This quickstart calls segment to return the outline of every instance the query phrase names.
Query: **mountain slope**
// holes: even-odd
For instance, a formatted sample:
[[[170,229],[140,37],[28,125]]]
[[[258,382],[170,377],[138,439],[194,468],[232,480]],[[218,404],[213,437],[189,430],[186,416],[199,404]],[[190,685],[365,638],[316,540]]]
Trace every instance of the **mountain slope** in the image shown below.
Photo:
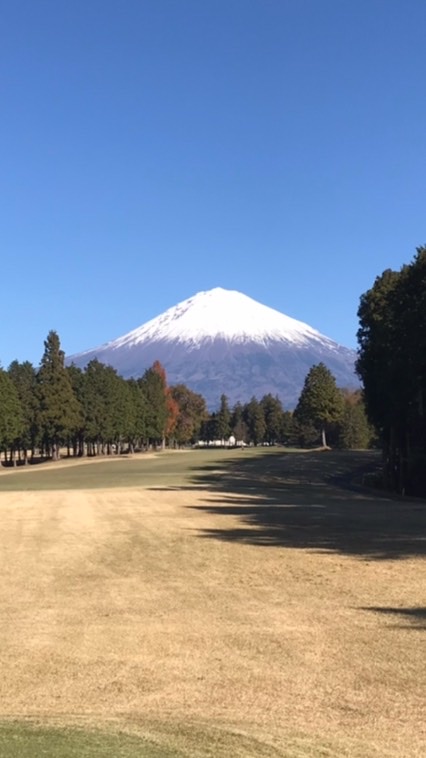
[[[335,375],[338,385],[351,387],[359,385],[354,373],[355,352],[339,345],[303,322],[297,321],[238,292],[216,288],[206,292],[201,292],[169,309],[162,314],[120,338],[94,349],[69,357],[66,361],[82,367],[94,358],[113,366],[124,377],[139,376],[157,359],[166,367],[169,384],[182,382],[205,397],[210,408],[215,408],[221,393],[225,391],[231,403],[248,400],[254,395],[259,398],[268,392],[279,395],[287,409],[294,407],[300,393],[305,376],[313,364],[323,361]]]

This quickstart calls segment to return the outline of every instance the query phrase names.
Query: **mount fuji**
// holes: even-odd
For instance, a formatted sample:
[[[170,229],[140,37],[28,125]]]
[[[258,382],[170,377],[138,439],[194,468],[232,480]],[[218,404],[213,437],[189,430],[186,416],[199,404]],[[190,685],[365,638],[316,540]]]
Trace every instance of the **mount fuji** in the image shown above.
[[[238,401],[246,402],[253,396],[259,398],[268,393],[279,396],[287,410],[293,408],[297,402],[305,377],[312,365],[322,362],[331,370],[339,386],[353,388],[359,386],[354,370],[356,351],[343,347],[303,322],[298,321],[262,304],[239,292],[216,288],[209,291],[201,292],[169,309],[162,314],[116,340],[67,358],[67,363],[83,367],[94,358],[113,367],[125,378],[138,377],[157,360],[165,367],[169,385],[184,383],[191,389],[202,394],[211,410],[218,407],[220,395],[225,392],[231,405]]]

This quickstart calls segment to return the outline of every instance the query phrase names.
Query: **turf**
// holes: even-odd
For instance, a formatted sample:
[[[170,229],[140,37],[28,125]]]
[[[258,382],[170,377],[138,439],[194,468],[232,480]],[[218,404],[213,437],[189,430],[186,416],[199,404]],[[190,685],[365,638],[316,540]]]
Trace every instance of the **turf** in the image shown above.
[[[46,728],[33,726],[19,723],[0,724],[0,758],[175,758],[179,758],[183,754],[163,747],[152,745],[142,738],[124,733],[110,733],[92,730],[88,730],[64,728]]]
[[[199,451],[45,468],[7,473],[0,480],[11,489],[0,493],[0,671],[0,755],[38,756],[99,755],[149,756],[205,758],[314,758],[318,756],[358,758],[410,758],[424,755],[425,607],[425,504],[382,497],[359,487],[363,471],[377,465],[377,455],[366,453],[284,453],[278,449],[262,451]],[[16,486],[25,477],[27,491]],[[27,721],[37,721],[36,733]]]
[[[159,485],[183,486],[189,484],[194,473],[212,463],[219,465],[242,455],[258,457],[262,455],[262,450],[254,450],[243,453],[239,450],[213,450],[201,451],[173,452],[166,451],[153,454],[139,454],[131,457],[88,459],[80,463],[73,459],[64,459],[57,464],[47,463],[14,470],[6,469],[0,470],[0,491],[19,491],[80,490],[105,488],[148,487]]]

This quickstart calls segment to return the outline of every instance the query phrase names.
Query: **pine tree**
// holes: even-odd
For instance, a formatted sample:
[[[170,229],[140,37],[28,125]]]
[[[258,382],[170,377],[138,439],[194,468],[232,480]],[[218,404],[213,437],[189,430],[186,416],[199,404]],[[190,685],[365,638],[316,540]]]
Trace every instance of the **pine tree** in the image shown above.
[[[79,426],[75,429],[72,441],[75,456],[83,457],[86,452],[86,427],[85,404],[86,378],[86,373],[80,368],[72,364],[66,368],[74,394],[80,406],[80,415],[79,413],[80,422]]]
[[[231,420],[231,428],[234,436],[237,443],[243,441],[241,442],[246,442],[248,438],[248,430],[247,425],[244,419],[244,409],[243,405],[239,402],[237,402],[234,407],[232,411]]]
[[[70,378],[64,366],[64,354],[60,347],[60,341],[56,331],[50,331],[44,344],[45,349],[37,376],[37,396],[39,404],[39,412],[38,419],[43,435],[45,444],[51,449],[53,461],[60,457],[60,447],[79,425],[81,409],[72,389]]]
[[[156,444],[160,443],[164,445],[165,438],[169,414],[169,410],[167,400],[167,384],[165,370],[157,360],[151,368],[147,369],[142,378],[138,381],[146,399],[146,413],[147,435],[149,439]]]
[[[364,385],[364,394],[368,416],[378,432],[382,443],[385,462],[383,472],[385,486],[419,495],[426,490],[426,427],[425,423],[426,385],[426,247],[419,247],[412,263],[403,266],[399,272],[387,270],[375,280],[373,287],[362,295],[358,312],[360,327],[358,332],[359,350],[357,370]]]
[[[4,452],[6,461],[7,457],[7,450],[11,449],[13,457],[13,461],[15,461],[14,452],[17,441],[23,430],[22,406],[19,399],[18,394],[12,381],[6,372],[0,368],[0,447]]]
[[[86,422],[86,429],[87,437],[92,453],[98,454],[111,453],[113,443],[119,445],[122,432],[123,416],[125,415],[124,406],[125,401],[122,386],[123,380],[112,367],[104,364],[95,359],[87,365],[86,370],[84,410]]]
[[[321,436],[323,448],[327,446],[326,433],[328,427],[340,419],[343,411],[343,402],[341,393],[337,387],[334,376],[322,362],[311,368],[306,377],[304,384],[294,415],[296,421],[302,424],[313,424]]]
[[[37,412],[37,401],[36,397],[37,375],[35,369],[31,363],[27,361],[20,363],[16,360],[9,365],[8,374],[14,385],[20,401],[22,410],[22,430],[17,442],[19,450],[19,454],[23,454],[24,463],[28,463],[28,450],[30,449],[33,455],[37,441],[38,431],[36,422]]]
[[[273,444],[280,439],[283,422],[283,409],[282,404],[278,397],[275,397],[271,394],[267,394],[261,399],[260,404],[263,410],[266,428],[265,431],[265,439],[269,444]]]
[[[256,445],[260,443],[264,440],[266,429],[263,408],[255,397],[253,397],[248,404],[245,405],[244,410],[244,420],[247,426],[249,439],[252,443]]]
[[[219,439],[223,441],[228,440],[230,435],[231,429],[230,423],[231,419],[231,415],[226,394],[222,394],[220,400],[220,406],[219,410],[216,415],[217,427],[217,434]]]
[[[340,447],[347,449],[366,449],[370,446],[373,436],[372,429],[368,422],[362,395],[360,391],[353,392],[345,391],[343,394],[344,407],[342,415],[338,425],[338,443]]]
[[[147,401],[140,385],[134,378],[127,380],[129,391],[132,412],[130,418],[128,435],[130,452],[133,452],[136,447],[142,447],[147,438]]]

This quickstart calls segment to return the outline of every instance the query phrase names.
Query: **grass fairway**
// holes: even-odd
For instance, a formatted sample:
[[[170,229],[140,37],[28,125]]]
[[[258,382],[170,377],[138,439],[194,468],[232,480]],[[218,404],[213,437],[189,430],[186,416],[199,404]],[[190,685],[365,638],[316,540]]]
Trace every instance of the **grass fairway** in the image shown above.
[[[2,758],[37,758],[41,756],[52,756],[52,758],[101,758],[133,758],[137,756],[141,758],[178,758],[183,754],[150,744],[138,736],[120,732],[112,733],[78,729],[45,727],[19,723],[14,723],[0,725],[0,754]]]
[[[196,451],[75,464],[0,473],[0,757],[48,756],[59,758],[119,756],[126,758],[264,757],[311,758],[326,756],[409,758],[426,754],[424,693],[426,677],[424,649],[426,628],[424,552],[425,503],[376,497],[352,487],[352,480],[377,459],[370,453],[286,453],[278,450]]]

